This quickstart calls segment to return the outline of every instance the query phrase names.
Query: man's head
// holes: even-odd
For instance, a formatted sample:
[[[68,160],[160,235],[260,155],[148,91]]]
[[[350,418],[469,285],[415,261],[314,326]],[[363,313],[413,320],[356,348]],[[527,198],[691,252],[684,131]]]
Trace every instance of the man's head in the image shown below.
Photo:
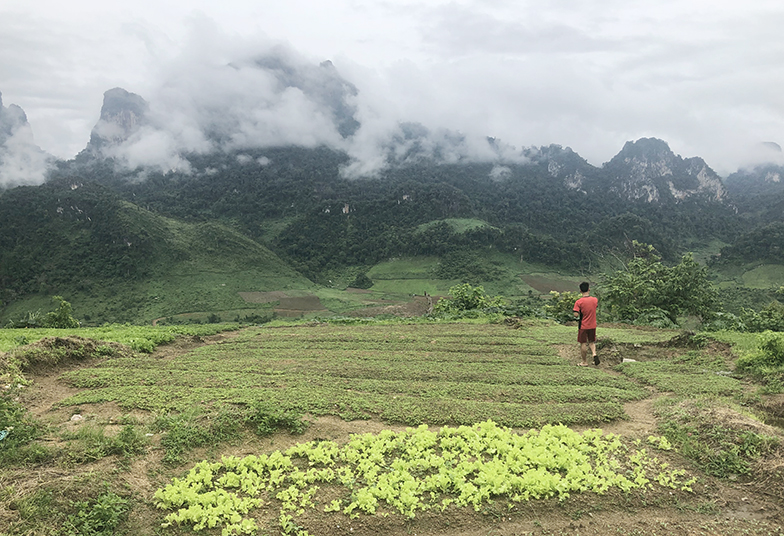
[[[589,291],[589,283],[587,282],[582,282],[579,286],[580,291],[583,293],[584,293]]]

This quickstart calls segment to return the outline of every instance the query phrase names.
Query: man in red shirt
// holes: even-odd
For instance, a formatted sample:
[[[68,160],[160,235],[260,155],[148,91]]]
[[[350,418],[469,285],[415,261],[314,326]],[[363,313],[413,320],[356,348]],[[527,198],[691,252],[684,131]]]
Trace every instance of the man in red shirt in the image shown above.
[[[578,341],[581,346],[581,362],[578,366],[588,366],[587,355],[587,351],[590,346],[593,358],[594,365],[599,365],[600,361],[597,355],[595,342],[596,338],[596,312],[598,304],[598,298],[590,296],[589,283],[584,281],[579,287],[582,295],[575,303],[573,310],[575,316],[578,320]]]

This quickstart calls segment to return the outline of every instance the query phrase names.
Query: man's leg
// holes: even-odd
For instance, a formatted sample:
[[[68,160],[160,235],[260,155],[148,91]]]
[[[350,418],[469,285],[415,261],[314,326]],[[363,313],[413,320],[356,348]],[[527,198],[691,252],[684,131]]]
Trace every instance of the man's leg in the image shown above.
[[[583,364],[588,364],[587,357],[588,343],[581,343],[581,359]]]

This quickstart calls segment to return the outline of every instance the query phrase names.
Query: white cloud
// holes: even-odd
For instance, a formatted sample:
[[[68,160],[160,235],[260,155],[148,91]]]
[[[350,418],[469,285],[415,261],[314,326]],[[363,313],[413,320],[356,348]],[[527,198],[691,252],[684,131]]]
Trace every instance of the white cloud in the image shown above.
[[[4,187],[22,185],[40,184],[44,182],[45,176],[51,165],[51,158],[34,143],[32,131],[29,125],[24,125],[15,129],[12,135],[6,138],[4,143],[0,147],[0,186]]]
[[[648,135],[664,139],[682,156],[702,156],[714,168],[726,174],[753,158],[759,141],[784,142],[784,71],[780,59],[784,53],[784,6],[777,0],[758,0],[750,3],[698,0],[608,0],[599,4],[568,0],[550,2],[499,0],[432,0],[408,2],[337,0],[327,3],[298,0],[263,5],[245,0],[108,3],[95,0],[31,0],[0,8],[0,91],[26,111],[41,146],[58,157],[70,157],[83,148],[96,121],[103,91],[119,85],[148,99],[161,146],[149,147],[137,140],[128,160],[143,161],[148,150],[168,166],[177,150],[205,151],[216,143],[207,131],[212,128],[229,135],[220,144],[240,148],[273,141],[346,147],[324,105],[304,88],[281,88],[270,74],[250,66],[253,56],[276,48],[297,66],[314,66],[328,58],[360,90],[356,103],[362,127],[347,148],[357,160],[356,171],[377,169],[385,163],[379,152],[404,122],[419,122],[432,133],[460,133],[470,154],[484,155],[483,137],[492,136],[517,148],[554,143],[569,146],[596,165],[608,161],[627,141]],[[230,61],[239,63],[235,73],[225,67]]]

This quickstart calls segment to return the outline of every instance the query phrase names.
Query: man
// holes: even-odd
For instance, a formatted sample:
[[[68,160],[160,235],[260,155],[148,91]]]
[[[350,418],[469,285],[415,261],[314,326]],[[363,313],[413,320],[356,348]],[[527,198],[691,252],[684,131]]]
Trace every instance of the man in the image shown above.
[[[575,317],[578,319],[578,341],[581,346],[581,362],[578,366],[588,366],[587,355],[588,348],[590,348],[593,358],[594,365],[599,365],[600,361],[597,355],[595,342],[596,338],[596,312],[598,304],[598,298],[590,296],[589,283],[584,281],[579,287],[583,296],[576,301],[573,309]]]

